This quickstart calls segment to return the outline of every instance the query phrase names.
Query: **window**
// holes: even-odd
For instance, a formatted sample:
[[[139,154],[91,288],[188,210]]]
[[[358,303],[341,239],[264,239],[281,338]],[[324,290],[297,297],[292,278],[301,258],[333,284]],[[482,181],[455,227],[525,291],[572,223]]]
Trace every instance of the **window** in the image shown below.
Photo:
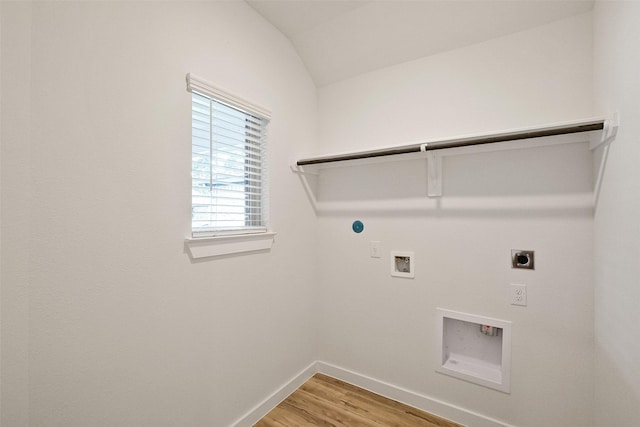
[[[267,232],[266,129],[270,115],[263,109],[224,92],[189,74],[187,78],[188,88],[192,95],[192,237],[207,237],[240,234]]]

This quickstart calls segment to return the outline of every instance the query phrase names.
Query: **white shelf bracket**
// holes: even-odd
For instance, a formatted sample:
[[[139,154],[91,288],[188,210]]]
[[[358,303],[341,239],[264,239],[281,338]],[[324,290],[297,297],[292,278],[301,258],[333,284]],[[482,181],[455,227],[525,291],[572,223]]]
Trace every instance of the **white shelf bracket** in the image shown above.
[[[602,132],[599,139],[592,140],[590,144],[590,149],[594,150],[603,144],[611,142],[615,137],[617,133],[619,126],[619,113],[615,111],[612,115],[605,119]]]
[[[426,148],[428,144],[424,143],[420,148],[422,152],[426,152],[427,162],[427,193],[428,197],[442,197],[442,156],[433,151],[427,151]]]
[[[603,145],[604,145],[596,177],[596,181],[594,186],[593,201],[594,206],[597,206],[605,170],[609,153],[610,144],[616,137],[619,126],[619,112],[614,112],[610,117],[605,120],[601,136],[598,140],[591,141],[589,149],[594,150]]]
[[[307,176],[318,176],[319,173],[304,171],[302,167],[296,164],[292,164],[290,167],[291,171],[298,176],[303,185],[304,190],[313,208],[314,212],[318,213],[318,203],[313,190],[311,186],[307,180]]]
[[[304,171],[302,167],[295,164],[291,165],[290,164],[290,168],[293,173],[299,175],[304,176],[308,175],[309,176],[317,176],[320,174],[316,172],[314,172]]]

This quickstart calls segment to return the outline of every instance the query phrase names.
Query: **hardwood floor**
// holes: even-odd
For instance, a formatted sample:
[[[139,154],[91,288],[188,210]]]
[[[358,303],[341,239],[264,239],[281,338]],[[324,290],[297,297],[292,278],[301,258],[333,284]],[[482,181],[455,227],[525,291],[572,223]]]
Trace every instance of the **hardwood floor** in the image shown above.
[[[257,423],[254,427],[286,427],[317,426],[336,427],[340,426],[357,427],[377,427],[386,426],[409,427],[462,427],[461,425],[433,415],[322,374],[316,374]]]

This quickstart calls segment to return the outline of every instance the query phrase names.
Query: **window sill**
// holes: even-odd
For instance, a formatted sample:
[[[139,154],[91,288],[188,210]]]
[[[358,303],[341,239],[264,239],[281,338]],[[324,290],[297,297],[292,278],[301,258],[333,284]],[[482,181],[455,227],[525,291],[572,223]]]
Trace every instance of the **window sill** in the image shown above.
[[[266,232],[264,233],[247,234],[241,235],[223,236],[199,238],[189,238],[185,239],[185,246],[191,259],[196,259],[258,251],[269,250],[274,242],[275,232]]]

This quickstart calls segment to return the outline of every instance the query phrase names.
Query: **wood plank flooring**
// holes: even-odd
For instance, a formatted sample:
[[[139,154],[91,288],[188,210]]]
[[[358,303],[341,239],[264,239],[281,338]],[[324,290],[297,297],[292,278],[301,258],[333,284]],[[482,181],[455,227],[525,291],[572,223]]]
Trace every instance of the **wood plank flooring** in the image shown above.
[[[322,374],[316,374],[257,423],[254,427],[289,427],[312,426],[337,427],[377,427],[386,426],[409,427],[464,427],[458,424],[433,415]]]

